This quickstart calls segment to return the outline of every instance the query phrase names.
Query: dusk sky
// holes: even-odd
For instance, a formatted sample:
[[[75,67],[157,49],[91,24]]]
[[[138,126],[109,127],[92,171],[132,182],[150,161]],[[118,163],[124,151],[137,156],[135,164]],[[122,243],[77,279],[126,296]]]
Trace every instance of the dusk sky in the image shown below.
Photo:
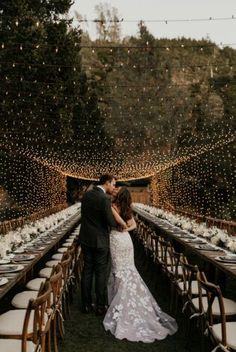
[[[144,0],[111,0],[106,2],[112,6],[117,8],[121,17],[125,20],[138,21],[136,22],[122,22],[122,36],[137,34],[137,25],[139,20],[151,20],[192,19],[223,18],[235,17],[235,19],[218,21],[202,21],[198,22],[190,21],[186,22],[164,23],[152,23],[146,22],[147,27],[154,36],[158,38],[164,37],[173,38],[184,36],[199,39],[208,37],[216,43],[231,44],[236,48],[236,0]],[[87,20],[92,20],[96,18],[96,14],[94,10],[95,5],[102,1],[96,0],[76,0],[69,13],[73,16],[76,9],[82,16],[86,16]],[[95,23],[90,22],[84,25],[84,29],[88,31],[93,39],[96,37]]]

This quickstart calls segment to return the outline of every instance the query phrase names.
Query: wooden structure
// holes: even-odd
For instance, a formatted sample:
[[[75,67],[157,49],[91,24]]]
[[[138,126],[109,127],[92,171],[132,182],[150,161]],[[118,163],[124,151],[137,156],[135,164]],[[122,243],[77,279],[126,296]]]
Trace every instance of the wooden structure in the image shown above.
[[[142,203],[148,205],[150,205],[150,194],[149,187],[128,187],[129,191],[131,192],[132,200],[135,203]]]

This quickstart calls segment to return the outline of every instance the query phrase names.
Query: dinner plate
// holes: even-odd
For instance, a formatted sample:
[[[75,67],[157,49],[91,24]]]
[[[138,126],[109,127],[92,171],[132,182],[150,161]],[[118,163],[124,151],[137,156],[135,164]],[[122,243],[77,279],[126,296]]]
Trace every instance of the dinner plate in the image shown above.
[[[19,248],[15,250],[14,253],[21,254],[25,252],[25,249],[23,248]]]
[[[220,251],[220,249],[212,246],[208,244],[199,244],[201,245],[197,245],[196,248],[200,250],[215,251]]]
[[[175,232],[174,234],[178,237],[181,238],[185,239],[183,238],[190,239],[194,239],[196,238],[192,235],[189,235],[185,233],[179,233]]]
[[[12,261],[18,262],[25,261],[29,261],[35,258],[35,256],[33,255],[24,254],[22,255],[18,255],[12,258],[14,260]]]
[[[219,256],[215,258],[217,261],[221,261],[222,262],[236,264],[236,256],[232,255],[227,255],[225,256]]]
[[[0,265],[4,265],[9,263],[12,261],[9,259],[0,259]]]
[[[8,279],[6,278],[0,278],[0,286],[2,286],[6,284],[7,282],[8,284]]]
[[[24,266],[22,265],[3,265],[1,266],[0,267],[0,273],[9,273],[21,271],[23,268],[24,270]]]
[[[45,246],[38,245],[35,245],[27,247],[27,251],[28,250],[36,251],[45,249]]]
[[[184,238],[183,240],[188,243],[197,244],[204,244],[207,243],[203,240],[199,239],[192,239]]]

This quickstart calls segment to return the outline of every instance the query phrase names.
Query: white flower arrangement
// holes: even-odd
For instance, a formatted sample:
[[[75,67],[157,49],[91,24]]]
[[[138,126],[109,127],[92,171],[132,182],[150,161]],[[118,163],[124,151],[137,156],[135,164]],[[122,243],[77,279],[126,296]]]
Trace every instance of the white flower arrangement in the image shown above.
[[[18,228],[5,234],[0,234],[0,259],[5,257],[9,253],[13,251],[20,246],[29,242],[50,230],[50,231],[66,220],[70,217],[74,215],[79,211],[81,207],[81,203],[77,203],[61,211],[41,219],[34,222],[30,222],[26,224],[21,228]]]
[[[166,220],[171,224],[175,226],[179,227],[186,231],[190,232],[198,236],[203,237],[208,240],[214,245],[226,248],[228,250],[233,253],[236,253],[236,237],[231,236],[225,231],[215,226],[207,227],[206,223],[198,223],[194,220],[190,219],[190,218],[175,214],[163,210],[152,206],[145,205],[141,203],[134,203],[134,206],[141,210],[146,212],[153,216]]]

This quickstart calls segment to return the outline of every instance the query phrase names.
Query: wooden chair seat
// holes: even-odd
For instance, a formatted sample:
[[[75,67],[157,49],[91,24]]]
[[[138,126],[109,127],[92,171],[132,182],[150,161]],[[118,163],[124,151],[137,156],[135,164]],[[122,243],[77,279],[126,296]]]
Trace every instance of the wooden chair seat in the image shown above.
[[[68,243],[72,243],[71,244],[74,242],[74,238],[69,238],[64,242]]]
[[[51,260],[45,263],[46,268],[47,267],[52,268],[54,266],[55,266],[61,262],[61,260]]]
[[[57,253],[53,255],[51,259],[60,260],[63,258],[63,253]]]
[[[45,278],[50,278],[50,277],[52,273],[52,269],[54,268],[49,268],[48,267],[41,269],[39,272],[39,276]]]
[[[71,243],[66,242],[62,244],[62,247],[66,247],[67,248],[71,247]]]
[[[26,313],[26,309],[16,309],[14,310],[10,310],[0,315],[0,335],[21,335]],[[34,330],[33,321],[34,323],[34,317],[33,310],[30,315],[27,333],[32,334]],[[45,314],[45,319],[47,322],[47,314]]]
[[[63,253],[67,252],[68,249],[66,247],[62,247],[58,249],[58,253]]]
[[[192,295],[198,295],[199,293],[198,281],[197,280],[193,280],[191,284],[192,284],[191,291],[192,291]],[[177,283],[177,284],[182,292],[183,290],[184,292],[184,282],[181,281]],[[204,292],[203,290],[202,294],[206,294],[205,290]]]
[[[36,299],[38,295],[38,291],[24,291],[19,293],[14,296],[11,302],[12,306],[19,309],[26,309],[29,303],[29,300],[32,299]],[[53,295],[51,292],[51,300],[53,303]]]
[[[26,284],[26,288],[30,289],[28,290],[39,291],[41,284],[45,282],[46,280],[46,278],[36,278],[31,280]]]
[[[3,352],[22,352],[21,340],[11,339],[0,339],[0,351]],[[37,345],[35,344],[31,341],[27,341],[26,344],[26,351],[29,352],[34,352],[36,349]]]
[[[223,302],[226,316],[236,315],[236,302],[232,300],[227,298],[223,298]],[[220,308],[219,303],[217,300],[215,300],[212,305],[212,314],[215,316],[221,316]],[[208,301],[207,297],[202,297],[202,303],[204,311],[205,312],[207,311],[208,305]],[[199,298],[193,298],[192,301],[192,303],[197,310],[199,310]],[[235,329],[235,333],[236,335],[236,331]]]
[[[235,350],[236,350],[236,322],[228,322],[226,323],[227,341],[227,346],[232,349]],[[215,339],[219,341],[222,341],[222,327],[221,323],[217,324],[214,324],[211,328],[212,333]]]
[[[22,309],[26,309],[28,305],[30,299],[36,299],[38,295],[38,292],[36,291],[24,291],[15,295],[12,300],[11,303],[13,307]]]

